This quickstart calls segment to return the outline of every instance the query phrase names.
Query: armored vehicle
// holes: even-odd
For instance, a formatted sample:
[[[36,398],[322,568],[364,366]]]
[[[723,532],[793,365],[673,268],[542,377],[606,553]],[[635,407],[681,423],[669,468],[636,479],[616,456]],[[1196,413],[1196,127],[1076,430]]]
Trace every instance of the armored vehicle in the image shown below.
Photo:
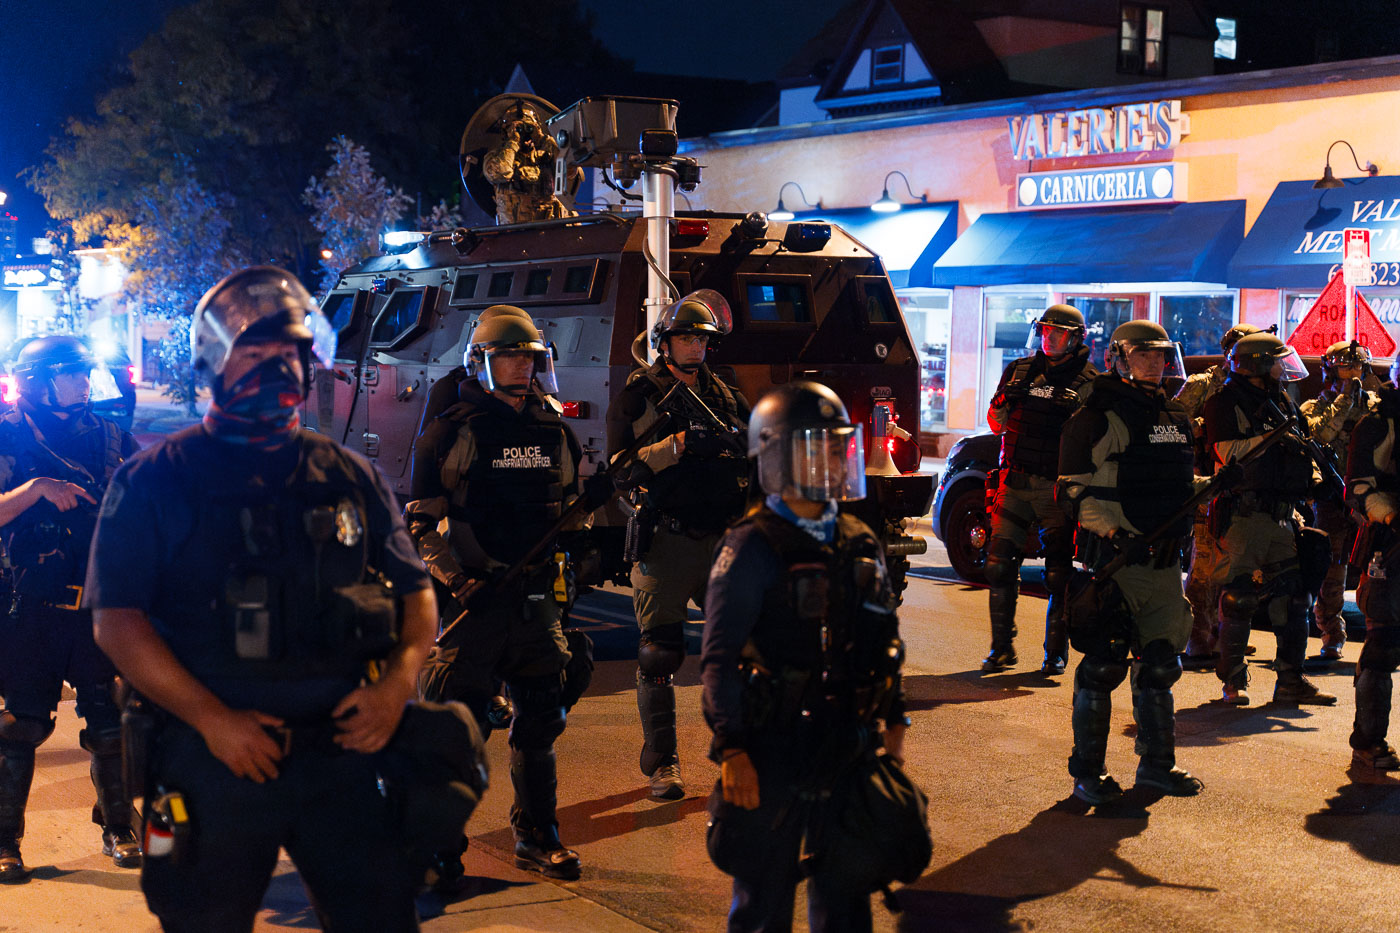
[[[918,361],[881,259],[834,224],[768,221],[762,214],[666,211],[659,229],[650,197],[641,212],[604,212],[421,234],[401,251],[377,256],[345,271],[323,302],[323,310],[339,334],[337,364],[318,375],[310,408],[318,428],[369,457],[401,498],[408,495],[414,439],[422,422],[452,402],[473,325],[486,307],[504,303],[527,309],[556,349],[560,405],[584,448],[587,472],[606,467],[604,414],[642,358],[651,308],[699,288],[714,289],[733,309],[733,331],[713,346],[707,361],[752,401],[773,386],[801,377],[826,383],[843,398],[853,418],[865,421],[870,492],[862,516],[884,532],[893,570],[902,577],[905,554],[921,553],[926,542],[904,534],[903,520],[928,513],[934,478],[918,474]],[[606,577],[620,577],[624,517],[615,504],[594,517]],[[649,129],[633,152],[658,149]],[[674,297],[655,298],[657,271]],[[555,116],[552,128],[595,98]]]

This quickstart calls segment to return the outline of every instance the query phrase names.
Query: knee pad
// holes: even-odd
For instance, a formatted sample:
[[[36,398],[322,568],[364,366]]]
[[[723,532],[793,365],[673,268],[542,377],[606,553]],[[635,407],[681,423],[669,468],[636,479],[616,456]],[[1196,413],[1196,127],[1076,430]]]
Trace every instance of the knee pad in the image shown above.
[[[120,730],[100,730],[92,728],[83,728],[79,734],[79,746],[96,756],[101,757],[120,755],[122,748]]]
[[[1052,562],[1068,569],[1073,553],[1073,533],[1069,526],[1056,529],[1041,529],[1041,544],[1048,571]]]
[[[1063,593],[1071,578],[1073,570],[1072,564],[1057,562],[1053,564],[1047,560],[1044,572],[1044,583],[1050,594]]]
[[[1145,646],[1138,658],[1139,664],[1137,676],[1138,683],[1141,687],[1149,689],[1169,689],[1180,678],[1182,671],[1179,656],[1170,643],[1164,639],[1156,639]]]
[[[527,709],[518,706],[509,734],[509,743],[512,748],[528,752],[539,752],[551,750],[554,741],[563,733],[566,723],[566,712],[562,705],[547,709]]]
[[[1252,619],[1260,604],[1258,592],[1248,578],[1240,578],[1222,587],[1220,591],[1220,612],[1233,618]]]
[[[1110,692],[1123,682],[1127,675],[1129,666],[1125,660],[1116,660],[1094,655],[1085,655],[1076,669],[1075,677],[1076,687],[1095,691]]]
[[[29,716],[17,715],[8,710],[0,711],[0,746],[10,746],[31,749],[37,748],[52,734],[56,727],[56,720],[51,717],[44,719]]]
[[[642,675],[651,678],[661,678],[669,682],[670,677],[681,667],[685,657],[683,625],[673,624],[650,628],[642,634],[638,652],[638,665]]]
[[[1022,550],[1007,538],[993,538],[988,548],[984,571],[984,577],[989,586],[997,587],[1015,585],[1019,578],[1019,571],[1023,558]]]

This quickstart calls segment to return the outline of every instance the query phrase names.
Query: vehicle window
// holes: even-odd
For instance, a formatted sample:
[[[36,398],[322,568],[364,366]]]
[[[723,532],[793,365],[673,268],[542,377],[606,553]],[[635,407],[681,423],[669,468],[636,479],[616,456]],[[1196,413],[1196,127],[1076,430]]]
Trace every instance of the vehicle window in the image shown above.
[[[885,282],[878,280],[862,280],[858,282],[859,295],[868,323],[890,323],[898,320],[893,304],[893,293]]]
[[[410,291],[400,291],[392,295],[374,327],[371,337],[371,343],[376,344],[390,343],[416,325],[418,320],[423,298],[423,292],[417,289]]]
[[[475,274],[467,274],[459,273],[454,282],[452,292],[449,300],[451,304],[455,305],[469,301],[475,294],[479,276]]]
[[[567,268],[563,292],[568,293],[585,293],[589,291],[593,276],[593,265],[587,265]]]
[[[344,329],[349,323],[354,306],[355,292],[333,292],[327,298],[322,308],[322,312],[329,322],[332,328],[338,332]]]
[[[747,289],[747,303],[750,320],[757,322],[810,323],[812,318],[805,287],[803,283],[773,283],[769,284],[748,284]]]
[[[509,296],[512,288],[514,272],[498,272],[493,274],[490,280],[488,291],[488,297],[496,298]]]
[[[543,295],[548,292],[552,269],[537,269],[531,271],[528,275],[525,292],[525,296],[534,296]]]

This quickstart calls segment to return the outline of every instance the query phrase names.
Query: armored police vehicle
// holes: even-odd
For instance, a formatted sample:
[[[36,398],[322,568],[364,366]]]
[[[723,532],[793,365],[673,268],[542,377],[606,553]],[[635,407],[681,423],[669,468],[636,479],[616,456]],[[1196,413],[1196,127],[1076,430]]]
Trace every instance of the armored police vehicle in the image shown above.
[[[675,102],[594,97],[551,117],[548,128],[560,141],[559,193],[573,165],[601,166],[611,182],[631,175],[650,185],[641,211],[594,213],[423,234],[400,251],[377,256],[345,271],[322,305],[339,336],[336,367],[318,374],[310,408],[318,429],[368,456],[402,499],[408,494],[413,443],[422,422],[455,397],[441,381],[461,365],[476,318],[490,305],[511,304],[527,310],[556,349],[560,405],[584,448],[586,473],[606,466],[604,414],[645,353],[649,313],[696,288],[714,289],[730,303],[733,331],[713,345],[707,362],[753,401],[773,386],[797,379],[816,379],[837,391],[854,419],[864,421],[870,477],[863,517],[884,533],[893,571],[902,578],[906,554],[923,552],[925,541],[904,534],[903,520],[928,513],[933,477],[918,474],[918,361],[881,259],[834,224],[768,221],[761,213],[670,212],[669,186],[698,184],[699,167],[675,154],[674,116]],[[608,576],[619,574],[624,518],[614,505],[594,518]],[[464,165],[471,164],[472,126],[464,136]]]

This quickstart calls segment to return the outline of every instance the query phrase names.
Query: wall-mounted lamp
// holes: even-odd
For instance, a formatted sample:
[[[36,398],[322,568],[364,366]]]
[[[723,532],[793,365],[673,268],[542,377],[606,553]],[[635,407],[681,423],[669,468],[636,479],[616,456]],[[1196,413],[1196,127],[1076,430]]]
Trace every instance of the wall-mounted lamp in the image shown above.
[[[1343,182],[1335,177],[1330,166],[1330,154],[1335,145],[1342,144],[1348,148],[1358,169],[1373,177],[1377,175],[1380,168],[1369,160],[1363,168],[1358,159],[1354,149],[1349,142],[1342,140],[1337,140],[1330,145],[1327,151],[1324,176],[1312,185],[1314,189],[1327,189],[1343,187]]]
[[[881,198],[870,205],[873,211],[883,213],[890,213],[900,211],[903,205],[891,197],[888,190],[888,183],[890,178],[897,175],[903,179],[911,197],[918,197],[920,203],[927,204],[927,195],[915,195],[907,177],[902,171],[895,170],[888,173],[884,179]]]
[[[788,181],[781,185],[776,209],[768,213],[768,219],[778,221],[788,221],[794,219],[794,214],[784,206],[783,191],[789,186],[795,187],[805,206],[819,210],[823,209],[822,203],[820,199],[814,204],[808,201],[802,188],[795,181]]]

